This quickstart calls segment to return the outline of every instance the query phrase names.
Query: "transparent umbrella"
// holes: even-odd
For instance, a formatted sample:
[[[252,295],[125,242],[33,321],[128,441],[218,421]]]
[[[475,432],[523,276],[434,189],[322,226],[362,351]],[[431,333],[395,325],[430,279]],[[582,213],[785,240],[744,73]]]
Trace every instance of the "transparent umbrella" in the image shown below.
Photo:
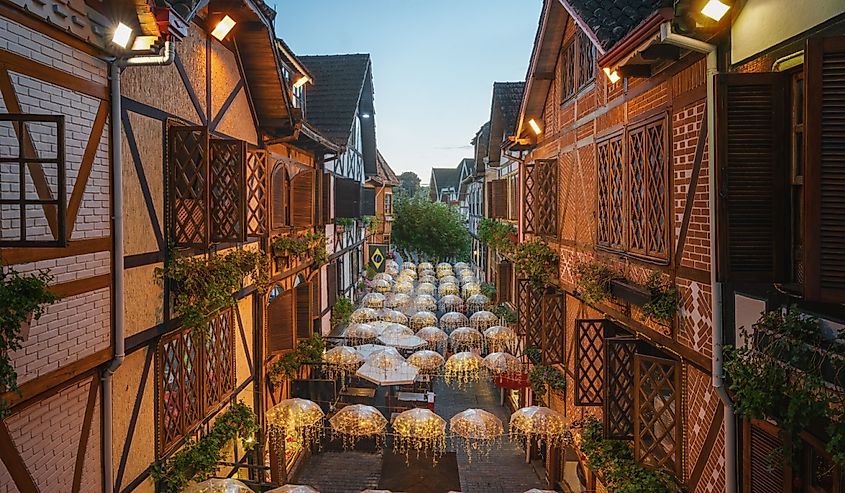
[[[499,317],[489,311],[484,310],[473,313],[469,318],[470,320],[470,326],[479,330],[483,331],[491,327],[499,324]]]
[[[312,487],[305,485],[301,485],[289,484],[273,489],[265,493],[321,493]]]
[[[449,312],[440,317],[440,327],[446,331],[450,331],[459,328],[457,327],[468,326],[469,320],[464,314],[457,312]]]
[[[392,426],[394,435],[393,440],[393,446],[396,452],[405,455],[407,460],[411,451],[424,454],[431,453],[435,463],[445,450],[446,428],[445,420],[427,408],[415,408],[401,413],[394,419]]]
[[[372,322],[378,320],[379,313],[374,309],[365,307],[357,309],[351,314],[350,319],[351,323],[367,323]]]
[[[468,312],[473,313],[482,310],[487,310],[490,306],[490,300],[485,294],[478,293],[467,298],[466,303]]]
[[[243,483],[235,479],[227,478],[229,479],[209,479],[202,482],[189,485],[182,493],[252,493],[252,490]]]
[[[421,373],[435,373],[445,364],[445,360],[442,355],[434,351],[428,350],[420,350],[410,355],[407,360],[407,362],[419,368]]]
[[[458,327],[451,332],[449,337],[452,349],[456,352],[476,350],[480,352],[483,348],[484,339],[482,333],[476,329],[469,327]]]
[[[362,299],[362,305],[367,308],[380,309],[384,307],[385,303],[385,295],[381,293],[367,293]]]
[[[409,324],[412,329],[417,330],[427,326],[437,326],[437,316],[431,311],[419,311],[410,317]]]
[[[328,420],[334,435],[341,435],[345,449],[354,447],[358,439],[365,437],[376,437],[378,442],[383,443],[387,421],[383,415],[374,407],[361,404],[346,405]]]
[[[491,413],[481,409],[468,409],[457,414],[450,419],[450,430],[456,441],[462,443],[468,459],[471,463],[473,455],[487,455],[498,442],[505,431],[501,420]]]
[[[538,444],[545,442],[547,446],[555,446],[560,447],[572,444],[572,435],[566,418],[559,413],[547,407],[537,406],[530,406],[518,410],[511,415],[509,428],[512,438],[522,441],[527,445],[534,439]]]
[[[464,312],[464,307],[463,300],[460,296],[454,295],[447,295],[441,297],[439,301],[440,307],[441,310],[447,312]]]

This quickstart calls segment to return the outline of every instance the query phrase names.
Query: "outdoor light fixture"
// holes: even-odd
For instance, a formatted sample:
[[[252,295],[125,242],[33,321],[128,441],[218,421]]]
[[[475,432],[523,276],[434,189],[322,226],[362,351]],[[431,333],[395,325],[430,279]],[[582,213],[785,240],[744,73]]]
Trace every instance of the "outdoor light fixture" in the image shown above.
[[[306,76],[302,76],[294,82],[293,87],[294,89],[299,88],[306,84],[306,83],[310,82],[310,77]]]
[[[540,135],[542,132],[542,130],[538,123],[533,119],[530,119],[528,123],[531,128],[536,135]]]
[[[616,70],[611,72],[610,68],[606,67],[603,70],[605,74],[608,78],[611,83],[614,84],[620,80],[620,77]]]
[[[701,13],[710,18],[718,22],[727,12],[731,7],[719,0],[708,0],[707,4],[702,8]]]
[[[112,42],[122,48],[126,48],[130,40],[132,33],[132,28],[120,22],[115,29],[113,35]]]
[[[361,117],[365,119],[369,119],[371,115],[368,113],[362,113]]]
[[[212,32],[211,35],[220,41],[222,41],[235,25],[236,23],[232,18],[226,15],[219,21],[217,25]]]
[[[146,51],[150,50],[157,40],[159,38],[156,36],[137,36],[133,42],[131,50],[134,51]]]

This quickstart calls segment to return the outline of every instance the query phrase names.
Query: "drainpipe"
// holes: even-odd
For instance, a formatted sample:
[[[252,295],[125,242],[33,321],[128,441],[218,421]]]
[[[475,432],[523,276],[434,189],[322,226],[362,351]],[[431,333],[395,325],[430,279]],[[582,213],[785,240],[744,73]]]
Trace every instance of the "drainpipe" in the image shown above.
[[[733,405],[723,383],[723,353],[722,286],[717,277],[716,270],[718,250],[718,244],[716,240],[716,207],[717,195],[716,191],[715,136],[715,76],[718,72],[716,46],[699,40],[672,32],[672,22],[667,22],[660,25],[660,41],[664,43],[706,54],[706,105],[708,158],[709,214],[709,226],[711,261],[710,274],[711,278],[712,334],[712,385],[721,399],[724,409],[725,455],[725,467],[726,493],[736,493],[737,480],[736,425]]]
[[[122,132],[122,113],[120,76],[122,67],[147,65],[154,66],[167,65],[175,59],[175,45],[167,40],[160,55],[108,59],[109,69],[111,114],[110,115],[110,139],[112,167],[111,185],[112,191],[113,279],[113,328],[114,356],[102,374],[102,414],[103,470],[104,492],[114,492],[112,423],[113,419],[112,376],[125,360],[125,321],[124,317],[125,305],[124,282],[124,202],[123,191]]]

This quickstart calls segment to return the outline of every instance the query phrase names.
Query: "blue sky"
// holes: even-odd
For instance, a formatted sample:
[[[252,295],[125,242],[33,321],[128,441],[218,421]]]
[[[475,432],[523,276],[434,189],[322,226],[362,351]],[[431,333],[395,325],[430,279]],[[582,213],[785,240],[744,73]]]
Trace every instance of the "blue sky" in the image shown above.
[[[373,62],[378,146],[396,173],[410,170],[416,172],[424,184],[428,182],[431,167],[455,167],[462,157],[472,157],[470,141],[478,129],[489,117],[493,81],[524,81],[540,13],[542,0],[276,0],[268,0],[277,10],[277,34],[285,40],[297,54],[371,53]]]

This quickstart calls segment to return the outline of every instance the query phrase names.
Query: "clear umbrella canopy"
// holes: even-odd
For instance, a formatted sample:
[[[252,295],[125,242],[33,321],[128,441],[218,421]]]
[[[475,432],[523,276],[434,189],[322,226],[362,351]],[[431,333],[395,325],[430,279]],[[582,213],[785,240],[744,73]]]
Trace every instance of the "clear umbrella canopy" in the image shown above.
[[[438,321],[436,315],[431,311],[422,310],[424,311],[419,311],[410,317],[409,324],[412,329],[417,330],[427,326],[436,326]]]
[[[438,292],[439,296],[454,295],[459,295],[460,291],[456,283],[446,282],[441,282],[438,288]]]
[[[417,331],[416,335],[426,341],[431,346],[435,346],[443,343],[448,340],[448,335],[441,329],[435,326],[425,326]]]
[[[466,302],[467,310],[472,313],[483,310],[487,310],[490,306],[491,301],[486,295],[479,293],[467,297]]]
[[[366,323],[373,322],[377,320],[379,315],[375,309],[369,308],[358,308],[351,314],[350,318],[350,322],[355,323]]]
[[[392,337],[396,337],[404,335],[413,335],[414,331],[409,327],[403,324],[395,323],[391,323],[385,327],[380,336]]]
[[[474,456],[487,456],[494,447],[500,443],[500,439],[504,432],[504,427],[501,420],[491,413],[480,409],[468,409],[457,414],[450,419],[449,427],[456,443],[462,443],[468,459],[471,463]]]
[[[518,358],[508,353],[502,352],[493,352],[484,357],[483,362],[484,367],[496,375],[520,373],[522,369],[522,365]]]
[[[458,262],[454,264],[454,268],[457,270],[467,269],[470,268],[469,264],[465,262],[461,261]]]
[[[362,364],[364,359],[358,351],[352,347],[346,346],[337,346],[330,349],[323,354],[323,361],[333,367],[348,371],[353,371]]]
[[[380,386],[403,385],[412,384],[415,380],[419,372],[418,368],[404,361],[394,366],[383,368],[367,362],[356,371],[356,376],[362,378]]]
[[[389,282],[393,282],[394,280],[392,275],[385,272],[381,272],[383,273],[378,273],[373,276],[373,280],[384,280]]]
[[[442,355],[434,351],[428,350],[421,350],[410,355],[407,360],[407,362],[417,367],[423,373],[435,373],[445,364],[445,360]]]
[[[441,270],[450,270],[452,269],[452,265],[450,263],[446,262],[441,262],[436,265],[436,269]]]
[[[447,312],[464,312],[464,307],[463,300],[460,296],[456,295],[446,295],[441,297],[439,301],[440,309]]]
[[[386,306],[394,309],[402,311],[408,308],[411,304],[412,300],[409,294],[403,293],[391,293],[387,298],[386,302]],[[413,286],[410,287],[413,289]]]
[[[431,262],[421,262],[418,266],[418,270],[420,271],[433,269],[434,267]]]
[[[424,277],[435,277],[436,279],[436,272],[432,269],[420,269],[418,272],[418,281],[423,282],[421,279]]]
[[[449,336],[450,342],[452,349],[456,352],[476,350],[480,352],[483,348],[484,337],[481,332],[474,328],[464,326],[454,329]]]
[[[378,347],[373,348],[364,358],[365,364],[373,366],[380,369],[392,369],[400,366],[406,361],[395,348],[384,346],[380,346],[380,350]],[[358,351],[364,354],[368,351],[363,347],[359,347]]]
[[[371,284],[371,289],[379,293],[386,293],[391,291],[391,283],[385,280],[374,280]]]
[[[451,268],[449,269],[437,269],[436,272],[436,276],[441,280],[446,277],[453,276],[454,274],[453,270]]]
[[[362,299],[362,305],[365,307],[375,309],[380,309],[384,307],[385,303],[385,295],[381,293],[373,292],[365,295]]]
[[[422,283],[428,283],[435,284],[438,282],[437,277],[431,274],[424,274],[419,277],[418,281]]]
[[[266,493],[320,493],[319,491],[309,486],[305,485],[287,484],[269,491]]]
[[[419,295],[433,295],[435,292],[435,288],[433,284],[429,283],[421,283],[417,285],[416,292]]]
[[[453,355],[446,361],[444,378],[447,383],[455,382],[461,384],[480,380],[480,375],[483,364],[483,359],[477,354],[470,352],[461,352]]]
[[[427,346],[427,342],[415,335],[398,335],[388,336],[382,335],[377,339],[384,344],[395,348],[413,350]]]
[[[417,267],[415,263],[410,261],[407,261],[403,263],[402,268],[404,270],[415,270]]]
[[[439,279],[439,283],[442,284],[449,283],[456,284],[459,282],[457,278],[455,276],[449,275],[450,276],[446,276]]]
[[[372,325],[364,323],[352,323],[343,331],[342,336],[347,339],[348,343],[355,345],[362,344],[373,340],[377,337],[378,333],[376,329]]]
[[[322,409],[313,401],[297,398],[283,400],[266,412],[267,423],[270,427],[270,439],[280,447],[286,435],[292,435],[297,437],[299,442],[307,449],[319,443],[323,433],[322,421],[324,417]]]
[[[400,311],[391,309],[384,309],[380,315],[380,319],[384,321],[394,323],[407,325],[409,319],[405,314]]]
[[[384,416],[374,407],[361,404],[346,405],[328,420],[334,436],[342,436],[344,449],[353,448],[359,439],[365,437],[376,437],[378,442],[383,443],[387,422]]]
[[[512,329],[506,326],[497,325],[484,329],[484,335],[487,342],[488,349],[492,351],[503,351],[507,349],[511,349],[517,341],[517,335]]]
[[[411,280],[416,280],[418,276],[417,272],[415,270],[411,269],[404,269],[400,274],[400,276]]]
[[[414,287],[412,282],[408,281],[400,281],[394,286],[394,292],[396,293],[409,295],[414,292]]]
[[[537,406],[530,406],[518,410],[511,415],[509,428],[511,436],[524,441],[527,445],[533,440],[539,443],[544,442],[548,446],[555,446],[560,447],[572,444],[572,437],[567,420],[563,415],[547,407]]]
[[[424,294],[418,294],[414,299],[414,307],[419,311],[428,311],[433,312],[437,310],[437,304],[435,299],[432,295]]]
[[[481,288],[479,283],[473,281],[471,282],[464,283],[462,289],[462,293],[464,297],[468,298],[474,295],[481,293]]]
[[[252,493],[252,490],[243,483],[236,479],[228,478],[226,479],[210,479],[189,485],[182,493]]]
[[[479,330],[483,331],[491,327],[499,324],[499,317],[489,311],[484,310],[473,313],[469,318],[470,320],[470,326]]]
[[[445,450],[446,430],[446,424],[445,420],[427,408],[415,408],[401,413],[395,418],[392,425],[393,429],[393,446],[396,452],[407,455],[412,451],[420,453],[431,453],[435,463]]]
[[[448,332],[449,331],[468,325],[469,319],[463,313],[455,312],[448,312],[441,316],[439,323],[441,328]]]

